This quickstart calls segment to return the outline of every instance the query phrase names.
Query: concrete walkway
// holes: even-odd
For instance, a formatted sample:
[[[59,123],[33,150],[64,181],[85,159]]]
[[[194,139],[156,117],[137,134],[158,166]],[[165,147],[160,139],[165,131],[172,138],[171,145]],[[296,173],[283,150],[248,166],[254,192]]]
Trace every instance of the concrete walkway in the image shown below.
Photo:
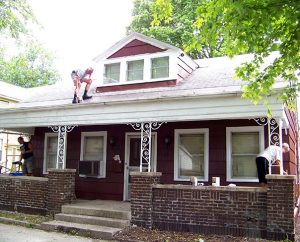
[[[81,237],[60,233],[52,232],[46,232],[41,230],[28,228],[19,226],[3,224],[0,224],[0,241],[3,242],[103,242],[106,240],[100,240]]]

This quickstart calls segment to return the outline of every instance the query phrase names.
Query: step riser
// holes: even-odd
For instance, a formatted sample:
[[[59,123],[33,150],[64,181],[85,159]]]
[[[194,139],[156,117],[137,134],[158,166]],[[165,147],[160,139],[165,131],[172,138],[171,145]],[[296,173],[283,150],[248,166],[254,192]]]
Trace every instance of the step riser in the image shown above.
[[[87,229],[80,229],[71,227],[67,227],[58,225],[42,224],[42,229],[48,231],[54,231],[67,233],[80,236],[93,238],[98,239],[104,239],[111,240],[113,237],[114,233],[105,232],[101,231],[95,231]]]
[[[62,206],[62,213],[70,214],[83,215],[99,217],[113,218],[117,219],[121,219],[130,220],[130,212],[114,211],[100,210],[96,209],[78,208],[70,207],[66,206]]]
[[[70,222],[78,223],[95,225],[102,226],[118,228],[123,228],[130,225],[130,223],[127,219],[127,221],[113,221],[105,220],[105,218],[102,220],[98,217],[94,219],[95,218],[89,218],[75,217],[71,215],[57,214],[55,216],[55,220]]]

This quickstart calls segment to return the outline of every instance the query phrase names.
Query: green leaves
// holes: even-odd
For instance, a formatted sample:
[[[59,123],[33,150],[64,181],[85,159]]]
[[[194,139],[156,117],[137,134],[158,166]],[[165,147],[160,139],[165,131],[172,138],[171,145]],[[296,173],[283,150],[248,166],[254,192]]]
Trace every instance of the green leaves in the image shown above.
[[[220,41],[214,46],[203,38],[195,28],[198,23],[199,26],[199,19],[196,24],[196,9],[204,0],[184,0],[186,1],[178,0],[134,0],[133,20],[128,28],[128,32],[133,31],[142,33],[175,46],[186,51],[192,58],[200,58],[216,56],[220,55],[222,41]]]
[[[52,84],[61,78],[60,77],[57,72],[52,66],[53,60],[53,55],[44,49],[42,45],[37,42],[32,41],[25,45],[20,53],[8,59],[4,58],[5,54],[3,50],[1,57],[0,58],[0,79],[18,86],[27,87],[31,87],[40,86],[48,84]]]
[[[0,80],[24,87],[31,87],[54,83],[60,78],[56,70],[52,66],[54,57],[39,43],[31,36],[29,36],[29,30],[26,25],[30,22],[36,24],[37,22],[31,9],[26,0],[0,0],[0,35],[1,39],[0,46]],[[5,51],[7,42],[14,51],[18,50],[18,54],[13,55],[9,51]],[[24,44],[16,44],[18,40]],[[32,40],[28,42],[27,36]]]
[[[212,57],[220,55],[226,55],[230,57],[241,54],[248,53],[254,53],[254,59],[249,63],[244,64],[236,70],[236,76],[245,81],[243,97],[251,99],[255,105],[262,100],[267,105],[269,96],[274,93],[292,109],[295,107],[297,93],[299,89],[298,78],[300,63],[300,7],[299,0],[249,0],[245,1],[225,0],[205,0],[201,1],[197,1],[193,7],[196,11],[192,19],[193,25],[191,40],[185,42],[185,48],[190,54],[195,52],[202,53],[192,57]],[[157,6],[165,4],[172,4],[174,8],[171,23],[174,19],[178,1],[160,0]],[[285,88],[275,91],[274,86],[279,81]],[[274,51],[278,51],[277,58],[271,58]],[[187,6],[194,4],[189,1],[185,1]],[[160,11],[158,18],[163,15]],[[170,16],[169,11],[165,15]],[[207,53],[202,54],[203,50]]]
[[[0,34],[6,33],[15,38],[19,37],[20,32],[21,33],[26,33],[27,31],[26,25],[29,21],[30,22],[36,23],[36,20],[32,11],[32,10],[26,0],[3,0],[5,1],[0,1]]]

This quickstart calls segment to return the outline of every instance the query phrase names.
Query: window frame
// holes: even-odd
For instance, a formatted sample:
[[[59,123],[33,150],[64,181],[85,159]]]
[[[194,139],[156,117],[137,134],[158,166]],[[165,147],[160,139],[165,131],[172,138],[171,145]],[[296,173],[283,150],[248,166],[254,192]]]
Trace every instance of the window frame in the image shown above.
[[[104,68],[103,79],[103,83],[107,85],[109,84],[113,84],[120,83],[121,79],[120,81],[121,77],[121,62],[113,62],[115,63],[110,63],[104,64]],[[106,73],[107,75],[107,66],[117,65],[118,64],[119,66],[119,80],[118,80],[115,82],[110,82],[106,83],[105,80],[106,77],[107,79]]]
[[[226,127],[226,168],[227,166],[226,173],[226,181],[229,182],[258,182],[258,178],[257,177],[252,179],[246,178],[245,179],[241,178],[233,178],[232,175],[232,159],[231,155],[232,151],[232,133],[237,132],[258,132],[259,134],[259,152],[262,152],[264,149],[265,143],[264,130],[264,126],[240,126],[238,127]]]
[[[139,81],[144,81],[145,71],[145,59],[141,58],[143,59],[130,60],[126,61],[126,75],[125,73],[126,77],[126,83],[138,82]],[[138,62],[139,62],[142,61],[142,66],[143,66],[142,70],[138,69],[137,71],[142,71],[142,79],[133,80],[129,80],[129,67],[128,69],[129,63]]]
[[[106,178],[107,157],[107,131],[93,131],[89,132],[81,132],[81,136],[80,153],[80,161],[84,161],[83,159],[84,143],[84,139],[85,137],[89,137],[102,136],[103,138],[103,164],[104,162],[103,169],[104,171],[102,177],[100,172],[101,166],[101,161],[99,161],[99,169],[98,176],[90,176],[82,174],[79,173],[79,170],[78,172],[80,177],[85,177],[102,178]]]
[[[43,168],[43,174],[48,174],[48,171],[46,169],[47,159],[46,161],[47,153],[48,137],[57,137],[58,139],[58,133],[45,133],[44,144],[44,151]],[[67,150],[67,135],[66,133],[65,142],[65,151]],[[66,152],[65,152],[64,157],[65,162],[66,160]],[[67,168],[66,167],[66,162],[65,163],[63,169]],[[57,157],[57,154],[56,155]]]
[[[159,57],[152,57],[150,60],[150,79],[153,80],[165,78],[169,78],[170,74],[170,56],[161,56]],[[152,75],[153,71],[153,60],[158,59],[164,59],[162,58],[167,58],[168,62],[168,66],[167,64],[168,70],[168,75],[165,77],[158,77],[154,78]]]
[[[178,150],[179,138],[180,134],[204,134],[204,174],[203,178],[201,177],[197,177],[199,182],[200,181],[208,182],[209,166],[209,128],[202,128],[198,129],[175,129],[174,134],[174,181],[190,181],[190,178],[180,178],[179,173],[179,161],[178,156],[179,148]]]
[[[134,84],[139,84],[164,81],[172,80],[176,80],[178,76],[177,75],[177,68],[170,68],[177,66],[177,59],[178,53],[162,52],[158,52],[160,53],[144,54],[131,56],[119,57],[106,60],[102,62],[102,67],[100,70],[100,77],[102,74],[102,86],[106,87],[107,86],[118,86]],[[161,58],[162,57],[169,57],[169,76],[162,78],[151,78],[151,59]],[[127,62],[137,61],[140,60],[144,60],[144,74],[142,80],[127,81]],[[105,83],[104,81],[105,69],[105,65],[113,64],[117,64],[120,63],[120,81],[115,83]]]

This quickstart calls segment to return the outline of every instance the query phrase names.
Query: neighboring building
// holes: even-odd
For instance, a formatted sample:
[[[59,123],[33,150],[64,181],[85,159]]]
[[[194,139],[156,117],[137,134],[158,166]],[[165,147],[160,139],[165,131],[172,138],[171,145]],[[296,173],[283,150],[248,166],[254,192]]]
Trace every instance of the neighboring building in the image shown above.
[[[243,62],[251,59],[251,55],[245,55],[230,59],[224,57],[194,61],[177,48],[137,33],[133,33],[120,41],[95,59],[97,66],[95,70],[103,77],[99,83],[94,83],[94,96],[91,100],[78,104],[72,104],[73,88],[71,79],[69,87],[63,88],[57,84],[52,86],[33,88],[30,95],[21,102],[7,108],[0,108],[0,128],[19,130],[32,134],[36,164],[35,175],[46,175],[49,168],[73,168],[77,170],[76,193],[78,198],[130,200],[130,171],[162,171],[161,183],[178,183],[189,184],[191,175],[197,177],[199,182],[211,185],[212,177],[220,177],[221,185],[233,183],[239,185],[258,186],[255,159],[256,155],[271,143],[279,145],[284,141],[290,144],[291,152],[284,156],[284,164],[274,168],[272,172],[282,173],[284,169],[290,174],[296,174],[298,162],[296,155],[298,132],[294,113],[286,109],[284,104],[274,96],[270,96],[269,103],[272,107],[273,119],[268,123],[266,117],[267,109],[263,104],[253,105],[250,101],[241,98],[241,80],[234,80],[234,69]],[[278,80],[276,88],[284,88],[284,83]]]
[[[9,169],[11,168],[12,162],[19,160],[20,156],[19,145],[17,139],[20,135],[19,133],[0,129],[0,165]],[[13,104],[19,102],[23,99],[26,92],[25,89],[8,83],[0,81],[0,107],[8,107]],[[3,168],[2,172],[9,171]]]

